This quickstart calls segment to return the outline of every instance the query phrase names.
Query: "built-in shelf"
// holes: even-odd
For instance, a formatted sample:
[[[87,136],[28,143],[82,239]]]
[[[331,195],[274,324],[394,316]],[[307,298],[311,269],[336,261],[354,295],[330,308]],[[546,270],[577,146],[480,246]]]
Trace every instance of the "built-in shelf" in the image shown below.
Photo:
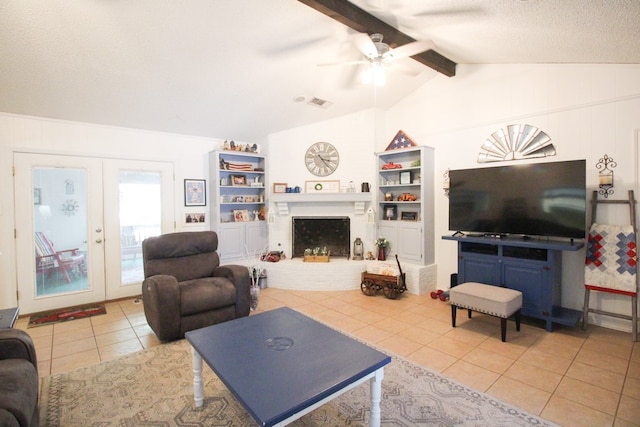
[[[343,193],[272,193],[269,200],[276,204],[279,215],[289,215],[289,204],[298,203],[310,204],[311,203],[354,203],[354,211],[356,215],[363,215],[365,212],[365,204],[371,201],[372,197],[371,193],[365,192],[366,193],[347,192]]]

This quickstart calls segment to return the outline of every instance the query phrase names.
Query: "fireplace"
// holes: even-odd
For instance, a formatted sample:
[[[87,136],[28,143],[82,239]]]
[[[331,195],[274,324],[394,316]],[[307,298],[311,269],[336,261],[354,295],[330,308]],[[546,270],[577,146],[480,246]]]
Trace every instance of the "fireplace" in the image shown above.
[[[348,216],[334,217],[330,216],[314,217],[297,217],[292,217],[293,239],[292,258],[299,257],[303,257],[305,249],[321,248],[325,247],[330,251],[331,257],[339,257],[350,258],[350,219]]]

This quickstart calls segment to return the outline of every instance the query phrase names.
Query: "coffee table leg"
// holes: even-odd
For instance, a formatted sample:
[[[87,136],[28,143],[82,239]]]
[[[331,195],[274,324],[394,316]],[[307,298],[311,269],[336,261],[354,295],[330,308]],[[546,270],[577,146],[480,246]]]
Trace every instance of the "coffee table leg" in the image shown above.
[[[194,399],[196,407],[201,407],[203,404],[203,385],[202,368],[203,362],[202,358],[198,352],[192,347],[192,354],[194,382],[193,381],[194,393]]]
[[[381,368],[376,371],[374,376],[370,379],[370,387],[372,403],[371,404],[371,410],[370,427],[379,427],[381,422],[381,413],[380,406],[381,396],[382,382],[384,375],[384,368]]]

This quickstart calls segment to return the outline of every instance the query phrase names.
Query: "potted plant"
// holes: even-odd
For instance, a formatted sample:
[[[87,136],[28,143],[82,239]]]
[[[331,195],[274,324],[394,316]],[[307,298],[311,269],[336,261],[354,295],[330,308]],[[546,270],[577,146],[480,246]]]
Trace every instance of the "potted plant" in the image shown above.
[[[375,244],[378,248],[378,260],[381,261],[385,261],[386,259],[386,248],[390,247],[390,243],[386,238],[382,237],[380,237],[376,239]]]

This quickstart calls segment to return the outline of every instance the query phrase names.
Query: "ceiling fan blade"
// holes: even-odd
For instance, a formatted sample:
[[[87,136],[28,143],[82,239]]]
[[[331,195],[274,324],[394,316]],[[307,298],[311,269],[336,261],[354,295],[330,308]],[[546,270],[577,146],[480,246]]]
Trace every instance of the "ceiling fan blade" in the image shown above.
[[[410,65],[411,61],[407,61],[410,63],[404,62],[394,62],[390,64],[389,69],[395,72],[399,72],[406,75],[414,77],[421,74],[422,70]]]
[[[357,33],[354,38],[354,44],[366,57],[370,58],[374,58],[378,56],[378,52],[375,45],[368,34],[364,33]]]
[[[324,67],[324,66],[353,65],[363,64],[367,62],[368,61],[362,60],[353,60],[351,61],[332,62],[328,63],[321,63],[317,64],[317,66]]]
[[[430,40],[425,40],[423,41],[417,41],[405,44],[394,49],[392,49],[384,55],[384,59],[391,60],[395,60],[415,55],[431,49],[434,49],[435,47],[434,43]]]

